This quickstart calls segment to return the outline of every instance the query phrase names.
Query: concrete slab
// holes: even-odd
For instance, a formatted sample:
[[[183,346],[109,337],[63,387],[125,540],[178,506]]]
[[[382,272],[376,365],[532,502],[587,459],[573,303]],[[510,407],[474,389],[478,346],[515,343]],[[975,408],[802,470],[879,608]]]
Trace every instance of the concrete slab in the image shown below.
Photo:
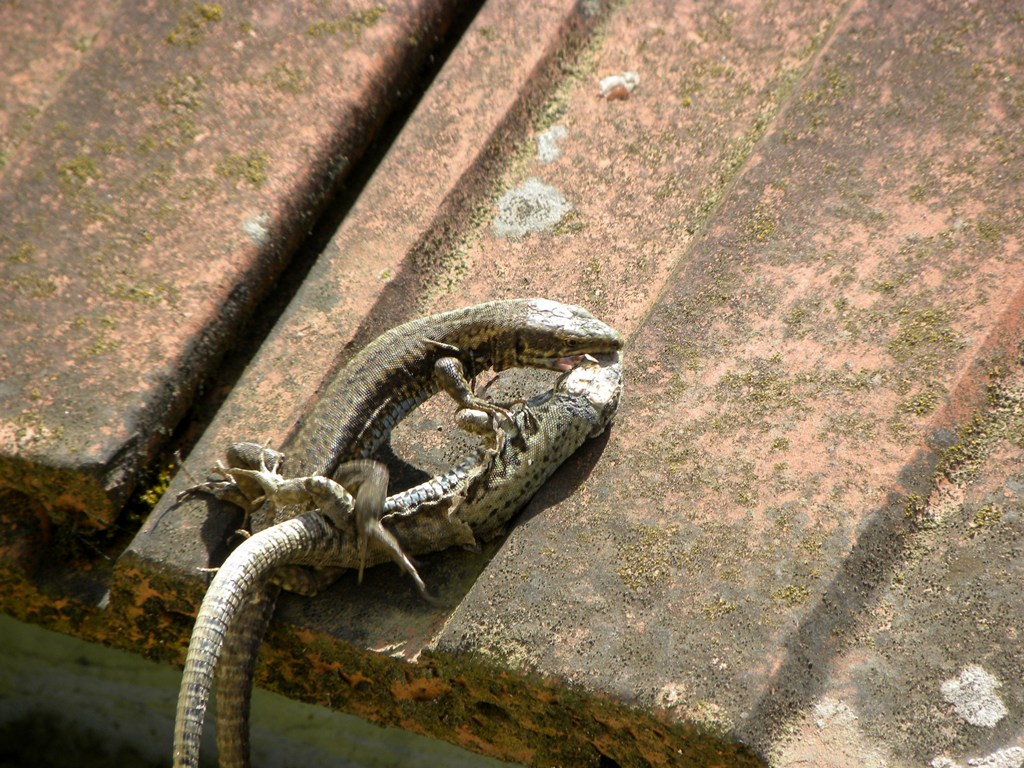
[[[203,473],[233,440],[256,438],[280,446],[323,380],[357,347],[391,325],[430,309],[434,297],[450,290],[469,231],[485,217],[476,212],[497,171],[506,164],[511,142],[521,138],[560,75],[560,66],[586,39],[586,32],[600,19],[569,1],[517,6],[492,2],[480,12],[340,229],[339,233],[189,459],[194,472]],[[479,752],[506,759],[577,764],[597,758],[589,737],[565,738],[569,725],[585,711],[588,734],[603,722],[632,730],[647,751],[695,752],[752,763],[742,748],[683,730],[667,733],[656,719],[633,716],[612,702],[592,701],[544,682],[461,663],[409,665],[445,622],[448,612],[425,604],[405,580],[388,569],[375,569],[371,589],[358,589],[346,578],[319,601],[291,601],[269,637],[260,667],[261,682],[294,697],[330,705],[376,721],[443,738]],[[206,578],[196,569],[218,561],[236,519],[206,500],[174,506],[170,499],[189,482],[179,477],[117,565],[111,602],[135,644],[157,657],[180,662]],[[485,559],[454,556],[428,564],[432,591],[453,603],[469,588]],[[512,701],[517,712],[498,716]],[[415,424],[404,433],[418,434]]]
[[[538,765],[916,765],[1013,764],[1024,745],[1019,500],[1022,291],[1020,231],[1022,18],[1009,6],[869,2],[775,5],[636,2],[612,10],[580,57],[570,56],[595,20],[565,2],[516,10],[486,6],[298,297],[189,461],[200,472],[233,440],[256,437],[280,445],[323,379],[360,343],[407,316],[495,297],[538,293],[586,305],[630,335],[625,398],[615,430],[577,457],[540,493],[502,547],[472,558],[458,552],[425,561],[422,572],[431,587],[459,605],[452,613],[427,607],[392,569],[376,569],[360,589],[347,578],[318,599],[286,601],[271,632],[259,671],[261,682],[289,695],[450,740],[486,754]],[[202,584],[194,568],[217,560],[233,521],[210,506],[163,501],[117,566],[109,613],[92,612],[92,636],[179,661]],[[435,455],[444,409],[424,413],[395,437],[396,449],[414,457]],[[35,605],[39,620],[59,625],[76,607]],[[528,134],[534,106],[560,84]],[[622,80],[599,97],[601,79],[615,75]]]
[[[558,58],[579,44],[595,20],[567,1],[535,4],[529,13],[491,5],[482,10],[443,69],[268,340],[187,461],[192,473],[201,477],[222,456],[226,445],[239,440],[256,440],[280,447],[323,383],[353,351],[384,330],[421,312],[427,296],[448,273],[446,259],[473,220],[472,211],[512,138],[523,134],[530,116],[558,75]],[[205,582],[197,570],[224,555],[224,542],[238,522],[235,515],[211,513],[212,502],[205,500],[173,505],[173,495],[191,482],[179,475],[122,560],[126,576],[137,569],[150,578],[168,579],[161,587],[176,593],[192,588],[191,601]],[[408,602],[419,605],[412,593]]]
[[[266,295],[330,192],[366,145],[457,10],[457,3],[411,2],[389,8],[368,4],[307,4],[258,10],[244,4],[185,3],[79,8],[58,23],[65,10],[4,8],[2,65],[16,96],[2,110],[12,137],[5,143],[0,198],[3,226],[0,242],[0,318],[3,324],[0,365],[0,483],[39,500],[56,523],[101,529],[117,515],[139,472],[186,410],[195,389],[261,296]]]
[[[832,766],[925,765],[942,768],[970,765],[1017,766],[1024,764],[1024,720],[1021,716],[1024,683],[1019,639],[1024,631],[1024,448],[1024,382],[1018,372],[1009,380],[1000,380],[989,407],[961,432],[963,443],[972,446],[969,460],[954,463],[928,499],[914,500],[918,529],[906,538],[906,557],[894,567],[892,575],[822,671],[813,675],[817,688],[809,704],[802,707],[792,729],[782,734],[771,749],[779,765],[790,765],[824,751],[833,755]]]
[[[826,691],[870,724],[868,745],[846,764],[864,764],[875,751],[898,764],[919,765],[948,754],[955,762],[1020,745],[1022,708],[1018,630],[1023,585],[1017,568],[993,573],[979,564],[1016,550],[1019,531],[1011,527],[975,567],[971,593],[992,628],[971,647],[957,648],[954,615],[932,637],[933,656],[919,669],[913,639],[934,612],[892,582],[919,567],[916,533],[932,519],[922,508],[940,476],[971,451],[955,427],[992,408],[986,394],[1008,368],[1019,372],[1024,283],[1021,265],[1019,72],[1020,18],[1007,9],[862,2],[844,8],[807,75],[785,100],[782,112],[746,108],[750,157],[721,155],[708,173],[674,177],[673,165],[701,155],[710,137],[687,127],[708,85],[691,84],[698,74],[749,95],[736,54],[716,55],[707,69],[666,49],[693,30],[715,30],[735,45],[753,30],[765,41],[765,15],[750,8],[701,9],[675,29],[646,5],[629,11],[650,25],[610,22],[617,35],[599,52],[599,73],[637,70],[641,83],[625,102],[603,103],[581,89],[568,98],[565,157],[543,175],[572,204],[577,220],[513,245],[484,237],[470,262],[489,278],[532,262],[544,281],[590,286],[588,301],[633,334],[627,349],[630,374],[618,425],[582,488],[517,528],[444,628],[437,650],[472,654],[567,680],[594,692],[740,739],[767,757],[799,716],[809,717]],[[971,728],[940,695],[941,686],[975,664],[995,675],[1008,714],[995,730]],[[688,249],[658,258],[687,233],[694,200],[721,201]],[[832,764],[825,740],[815,749],[775,755],[781,764]],[[881,609],[903,628],[898,640],[884,629],[858,643]],[[576,272],[559,272],[557,254],[562,248],[577,252]],[[898,645],[899,678],[886,679]]]
[[[452,105],[474,105],[473,110],[456,110],[450,136],[468,136],[468,147],[483,146],[482,158],[507,147],[473,122],[495,109],[501,127],[506,111],[535,86],[530,74],[554,49],[550,29],[568,26],[574,11],[541,11],[512,19],[496,5],[484,8],[407,128],[343,226],[336,241],[342,254],[367,254],[359,272],[342,272],[326,260],[310,280],[190,460],[207,467],[231,440],[261,437],[279,445],[304,405],[274,415],[267,403],[302,403],[332,367],[330,350],[358,344],[412,312],[435,310],[496,296],[538,293],[595,307],[627,330],[635,329],[691,235],[700,227],[814,53],[837,8],[817,6],[763,20],[751,11],[741,20],[742,36],[721,34],[719,12],[693,8],[678,18],[672,8],[636,7],[612,15],[606,30],[627,30],[633,39],[605,36],[588,54],[593,58],[609,47],[613,68],[687,67],[696,54],[710,80],[702,83],[701,107],[683,107],[677,84],[665,77],[642,81],[631,100],[608,102],[596,96],[600,67],[589,57],[551,103],[538,135],[560,120],[569,118],[578,129],[560,142],[567,154],[550,164],[535,159],[532,140],[516,165],[516,175],[558,174],[567,181],[590,169],[605,173],[603,180],[585,180],[592,194],[569,195],[582,212],[606,206],[598,227],[588,228],[576,214],[551,231],[512,242],[491,235],[492,205],[473,217],[473,174],[449,165],[433,151],[436,115],[452,121]],[[345,579],[321,599],[286,603],[265,650],[260,679],[277,690],[448,739],[497,756],[537,763],[589,764],[597,760],[671,762],[684,755],[695,764],[752,764],[753,757],[735,744],[681,722],[667,731],[658,718],[526,678],[445,654],[422,656],[449,616],[422,604],[401,578],[384,569],[360,589]],[[197,510],[160,506],[121,562],[122,580],[138,596],[169,588],[197,582],[193,570],[215,557],[229,525],[202,504]],[[459,553],[425,562],[424,575],[444,598],[457,600],[469,589],[484,560]],[[637,200],[655,200],[676,218],[637,238],[650,253],[602,279],[604,237],[620,238],[623,250],[653,219],[635,206]],[[493,199],[511,191],[509,208],[527,212],[523,226],[536,226],[530,210],[558,210],[546,183],[531,185],[535,196],[518,206],[513,176]],[[685,117],[685,136],[700,134],[707,146],[702,154],[679,144],[669,164],[659,141]],[[564,495],[600,454],[591,451],[545,493]],[[432,440],[414,425],[395,441],[421,457]],[[490,40],[514,41],[532,54],[513,58],[494,50]],[[676,44],[688,27],[705,30],[709,46]],[[411,668],[360,650],[369,649],[421,663]],[[702,188],[682,185],[683,172],[712,180]],[[479,70],[491,75],[479,91],[465,92]],[[426,195],[423,208],[408,205],[409,189]],[[609,181],[617,178],[637,180],[638,188],[621,190]],[[738,71],[724,74],[714,64],[727,55]],[[596,153],[590,130],[599,131],[608,145]],[[762,35],[787,42],[781,47],[765,46]],[[508,92],[493,93],[493,83],[509,84]],[[496,78],[491,67],[516,67]],[[425,144],[414,138],[427,125]],[[634,12],[646,23],[633,29]],[[686,201],[665,197],[670,188]],[[621,164],[610,170],[608,155]]]
[[[8,163],[51,101],[58,96],[65,80],[80,67],[117,6],[115,2],[86,2],[82,0],[66,2],[44,2],[29,4],[6,4],[0,12],[3,45],[0,49],[0,181]]]

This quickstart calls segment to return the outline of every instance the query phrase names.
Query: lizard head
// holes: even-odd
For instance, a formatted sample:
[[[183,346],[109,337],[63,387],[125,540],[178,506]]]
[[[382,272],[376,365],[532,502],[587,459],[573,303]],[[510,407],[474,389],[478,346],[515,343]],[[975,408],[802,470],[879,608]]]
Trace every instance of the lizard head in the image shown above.
[[[590,437],[594,437],[601,433],[612,421],[617,410],[622,389],[621,352],[616,352],[597,355],[585,355],[571,370],[560,377],[555,389],[556,393],[562,393],[586,400],[595,413]]]
[[[580,307],[540,298],[523,301],[525,314],[514,330],[514,344],[508,345],[495,366],[496,370],[525,366],[567,371],[586,354],[597,355],[614,352],[622,348],[623,342],[621,334]]]

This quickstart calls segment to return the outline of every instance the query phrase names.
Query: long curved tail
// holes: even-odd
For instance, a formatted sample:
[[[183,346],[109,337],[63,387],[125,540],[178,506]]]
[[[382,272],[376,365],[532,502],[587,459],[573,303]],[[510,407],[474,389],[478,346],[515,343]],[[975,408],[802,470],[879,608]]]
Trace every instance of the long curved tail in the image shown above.
[[[291,562],[313,548],[321,548],[337,534],[318,512],[309,512],[271,527],[252,536],[235,549],[219,569],[201,605],[187,653],[177,707],[174,737],[174,768],[198,768],[200,742],[204,718],[217,665],[226,635],[241,606],[251,598],[277,566]]]

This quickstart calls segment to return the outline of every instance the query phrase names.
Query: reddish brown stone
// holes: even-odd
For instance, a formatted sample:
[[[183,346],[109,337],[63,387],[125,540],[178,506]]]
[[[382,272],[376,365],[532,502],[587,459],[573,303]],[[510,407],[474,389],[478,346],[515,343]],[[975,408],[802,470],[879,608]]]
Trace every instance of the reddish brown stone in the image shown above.
[[[455,610],[428,607],[395,569],[374,569],[360,588],[348,577],[320,598],[284,600],[259,668],[262,682],[283,692],[456,741],[478,751],[537,764],[752,764],[741,742],[775,765],[963,765],[1018,746],[1022,720],[1022,450],[1021,105],[1021,17],[1007,4],[836,3],[664,3],[640,0],[614,10],[579,60],[566,55],[592,22],[571,4],[484,7],[281,322],[189,460],[199,474],[237,438],[281,442],[333,367],[381,329],[414,315],[496,297],[539,294],[584,304],[628,334],[626,392],[617,425],[546,486],[494,557],[457,552],[425,560],[420,573]],[[203,501],[174,506],[166,499],[118,564],[111,604],[128,642],[162,658],[178,659],[202,582],[195,568],[217,561],[234,521]],[[974,724],[948,690],[965,672],[997,681],[999,702]],[[449,426],[444,406],[402,427],[395,444],[421,458]],[[555,63],[569,72],[533,126],[561,151],[534,160],[529,109],[550,95]],[[598,98],[601,77],[638,71],[641,83],[625,101]]]
[[[972,647],[941,645],[959,634],[934,635],[919,673],[909,630],[889,646],[901,655],[899,684],[882,681],[894,662],[858,645],[855,653],[871,661],[842,675],[845,653],[887,589],[940,536],[917,538],[929,524],[937,468],[947,474],[971,457],[977,430],[958,435],[955,426],[1003,405],[987,399],[1010,370],[1019,375],[1022,324],[1020,108],[1019,99],[1021,20],[1005,7],[905,4],[856,3],[819,42],[816,23],[793,24],[794,6],[690,8],[672,22],[647,5],[630,5],[630,16],[649,25],[622,25],[598,56],[598,73],[639,70],[643,83],[628,102],[603,103],[579,87],[568,100],[563,157],[542,174],[575,208],[560,229],[510,244],[485,235],[468,259],[481,292],[493,284],[572,286],[572,296],[632,333],[627,349],[627,387],[617,425],[582,487],[517,528],[446,628],[438,647],[501,658],[744,740],[770,756],[793,719],[808,716],[829,686],[861,722],[859,765],[875,752],[907,766],[926,764],[942,753],[965,763],[999,741],[960,722],[937,694],[942,681],[982,657],[997,671],[1012,718],[1003,733],[1020,732],[1021,682],[1022,582],[1018,567],[1001,577],[974,566],[976,608],[968,613],[998,624]],[[1022,533],[1016,525],[1000,529],[1011,539],[994,545],[1005,562]],[[820,42],[807,74],[798,67]],[[768,39],[789,41],[792,47],[757,45]],[[901,589],[893,605],[915,604]],[[533,506],[559,494],[549,487]],[[736,126],[715,132],[732,113]]]
[[[245,4],[134,4],[44,31],[35,19],[10,10],[15,25],[2,33],[26,41],[6,50],[2,62],[20,96],[5,113],[6,121],[26,128],[7,148],[0,197],[4,225],[0,245],[0,318],[4,327],[0,365],[0,483],[36,496],[57,520],[101,528],[113,520],[140,471],[187,408],[194,389],[257,300],[268,291],[329,192],[365,146],[454,12],[454,3],[410,2],[398,5],[300,3],[291,7],[255,8]],[[89,49],[81,58],[59,55],[70,36]],[[62,82],[55,70],[61,61],[79,65]]]
[[[557,73],[557,57],[582,39],[590,19],[567,1],[535,5],[529,14],[510,7],[489,7],[478,16],[358,200],[251,366],[254,375],[243,377],[189,458],[193,473],[201,475],[222,457],[226,446],[237,440],[256,440],[280,446],[325,379],[355,350],[380,332],[421,312],[431,297],[448,289],[449,270],[458,270],[457,257],[480,200],[507,150],[508,141],[525,133],[531,111],[551,88]],[[195,567],[208,565],[211,550],[221,548],[233,522],[209,517],[206,501],[184,504],[170,510],[169,497],[155,511],[128,553],[158,567],[180,568],[179,577],[195,580]],[[406,627],[421,642],[437,628],[428,623],[427,631]],[[189,484],[180,476],[171,487],[172,494]],[[518,55],[506,53],[511,45]]]

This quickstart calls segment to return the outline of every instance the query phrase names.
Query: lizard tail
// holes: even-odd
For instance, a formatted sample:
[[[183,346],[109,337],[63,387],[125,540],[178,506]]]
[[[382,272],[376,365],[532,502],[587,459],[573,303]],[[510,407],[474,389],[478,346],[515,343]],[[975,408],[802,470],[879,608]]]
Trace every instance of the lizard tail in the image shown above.
[[[333,539],[333,530],[318,512],[309,512],[271,527],[252,536],[233,551],[218,571],[201,605],[187,653],[175,720],[173,764],[176,768],[198,768],[200,743],[204,719],[215,672],[227,632],[241,607],[250,600],[276,567],[294,561],[297,557],[313,548],[324,548],[324,542]]]

